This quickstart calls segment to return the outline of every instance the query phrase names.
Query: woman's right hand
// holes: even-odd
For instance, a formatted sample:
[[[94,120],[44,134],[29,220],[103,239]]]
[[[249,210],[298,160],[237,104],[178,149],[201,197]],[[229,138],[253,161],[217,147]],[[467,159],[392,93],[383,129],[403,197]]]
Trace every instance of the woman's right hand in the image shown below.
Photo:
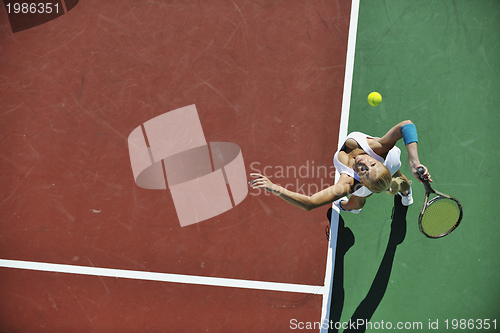
[[[251,173],[250,176],[255,177],[257,178],[249,182],[250,186],[254,189],[260,189],[262,188],[270,192],[275,193],[279,193],[277,185],[273,184],[267,177],[261,174],[257,173]]]
[[[412,170],[413,175],[422,183],[424,182],[424,180],[431,182],[432,182],[432,180],[430,174],[429,175],[427,168],[423,165],[421,164],[417,164],[411,168]],[[425,170],[422,175],[421,177],[417,170],[420,166],[421,167]]]

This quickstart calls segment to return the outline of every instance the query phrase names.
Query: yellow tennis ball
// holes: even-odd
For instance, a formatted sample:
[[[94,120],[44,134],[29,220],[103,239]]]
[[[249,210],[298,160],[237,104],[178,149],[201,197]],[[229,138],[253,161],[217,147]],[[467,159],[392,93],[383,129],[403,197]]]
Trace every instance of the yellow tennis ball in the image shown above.
[[[377,92],[373,92],[368,95],[368,103],[373,106],[377,106],[381,103],[382,99],[382,96]]]

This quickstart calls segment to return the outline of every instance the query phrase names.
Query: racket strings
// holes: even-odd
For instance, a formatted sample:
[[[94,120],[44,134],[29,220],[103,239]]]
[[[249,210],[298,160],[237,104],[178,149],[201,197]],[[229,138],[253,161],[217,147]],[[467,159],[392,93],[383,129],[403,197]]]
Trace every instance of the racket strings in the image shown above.
[[[426,209],[422,217],[421,223],[422,229],[427,235],[434,237],[445,234],[454,229],[460,217],[460,208],[454,200],[447,198],[439,198],[431,203]]]

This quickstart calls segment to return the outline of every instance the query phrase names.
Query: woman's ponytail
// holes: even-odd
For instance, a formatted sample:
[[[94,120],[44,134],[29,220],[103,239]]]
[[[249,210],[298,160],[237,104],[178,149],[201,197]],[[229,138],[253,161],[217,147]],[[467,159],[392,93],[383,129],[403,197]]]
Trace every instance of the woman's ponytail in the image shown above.
[[[388,188],[386,192],[391,195],[394,195],[398,193],[401,189],[401,184],[405,181],[400,177],[393,177],[392,180],[390,187]]]

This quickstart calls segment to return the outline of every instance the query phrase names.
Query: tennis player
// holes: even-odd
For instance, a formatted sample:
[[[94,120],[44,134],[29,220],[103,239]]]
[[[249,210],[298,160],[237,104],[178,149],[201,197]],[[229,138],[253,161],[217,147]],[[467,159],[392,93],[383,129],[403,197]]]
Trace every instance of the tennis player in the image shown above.
[[[423,166],[424,170],[422,178],[432,182],[431,178],[426,167],[420,163],[417,150],[418,138],[416,127],[409,119],[401,122],[393,127],[381,138],[374,137],[358,132],[353,132],[348,135],[341,148],[334,156],[334,165],[340,176],[337,183],[311,196],[294,192],[272,183],[266,176],[258,173],[252,173],[251,176],[257,178],[248,183],[253,189],[264,189],[274,193],[287,202],[293,205],[308,211],[333,202],[341,210],[359,214],[368,197],[375,193],[386,192],[393,195],[401,195],[403,205],[408,206],[413,203],[411,183],[400,171],[401,163],[400,158],[401,150],[395,146],[396,142],[403,138],[408,154],[409,162],[413,175],[422,182],[416,169]]]

